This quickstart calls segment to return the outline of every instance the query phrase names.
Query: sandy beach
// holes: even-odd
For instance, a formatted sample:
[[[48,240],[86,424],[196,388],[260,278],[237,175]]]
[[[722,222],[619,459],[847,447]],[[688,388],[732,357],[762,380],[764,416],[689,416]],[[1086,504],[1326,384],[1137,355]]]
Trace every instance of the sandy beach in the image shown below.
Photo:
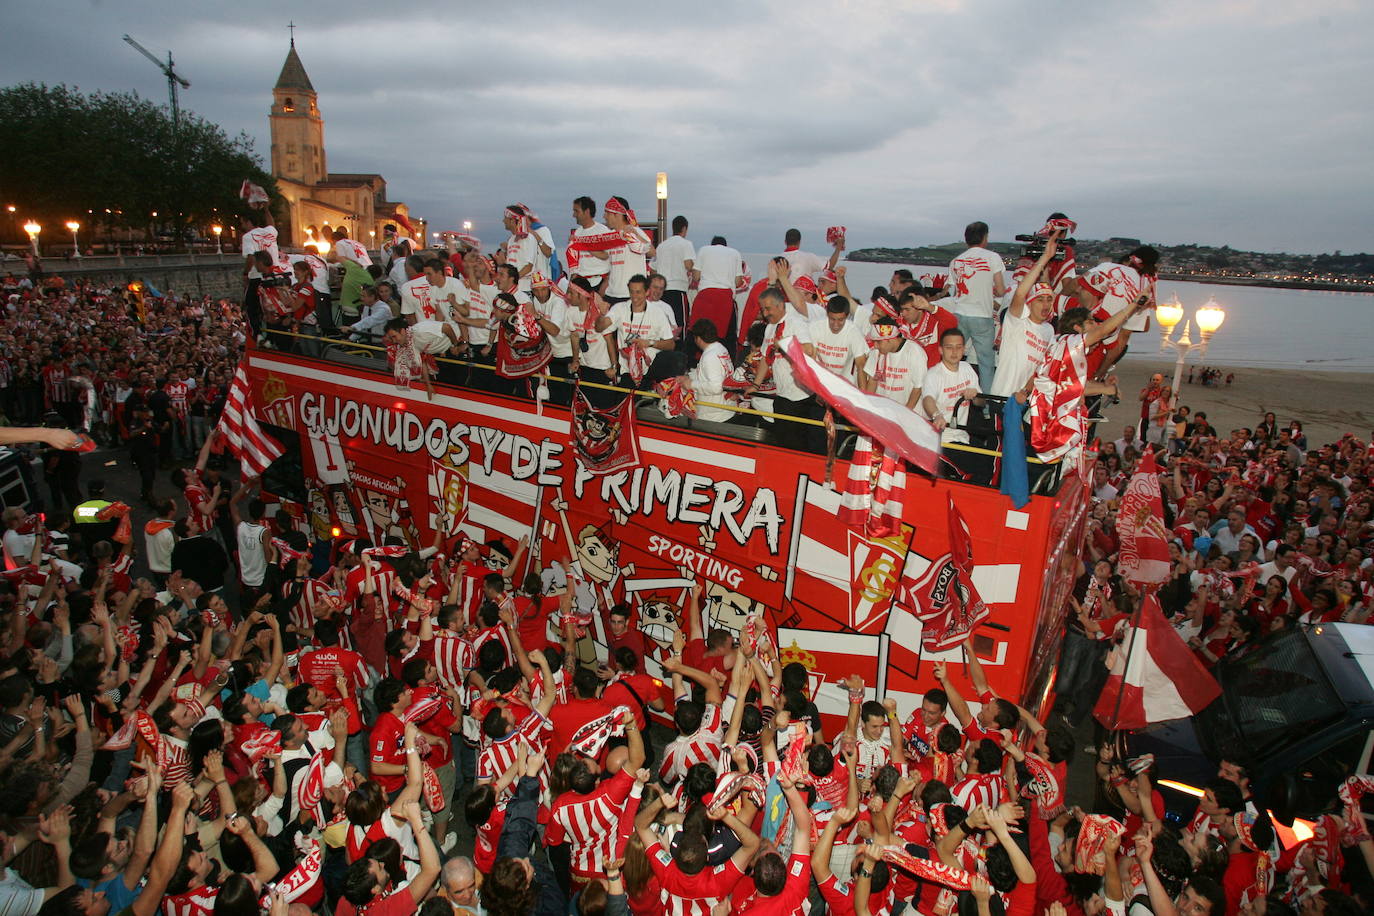
[[[1334,441],[1348,431],[1367,441],[1374,426],[1374,373],[1242,368],[1225,369],[1218,388],[1186,383],[1189,364],[1184,365],[1181,404],[1206,412],[1209,420],[1222,436],[1237,427],[1254,427],[1266,411],[1273,411],[1281,424],[1293,419],[1301,420],[1311,446]],[[1106,411],[1108,423],[1105,430],[1118,437],[1124,423],[1139,421],[1139,394],[1153,372],[1163,372],[1166,384],[1171,383],[1175,363],[1161,358],[1125,359],[1116,369],[1121,382],[1122,402]],[[1236,373],[1230,388],[1224,385],[1225,371]]]

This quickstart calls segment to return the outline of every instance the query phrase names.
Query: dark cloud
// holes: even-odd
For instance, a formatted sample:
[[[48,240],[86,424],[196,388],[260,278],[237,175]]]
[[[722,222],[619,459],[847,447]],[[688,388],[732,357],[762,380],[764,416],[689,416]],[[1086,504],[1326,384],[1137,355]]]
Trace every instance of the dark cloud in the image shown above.
[[[165,97],[164,83],[151,65],[119,40],[125,31],[158,53],[170,47],[192,85],[182,104],[234,133],[245,129],[267,153],[266,111],[294,16],[300,54],[320,95],[331,169],[384,172],[392,194],[439,227],[470,219],[494,241],[500,206],[517,199],[531,204],[562,231],[572,196],[622,194],[649,214],[654,172],[669,171],[673,211],[691,215],[696,237],[720,232],[745,249],[771,249],[790,224],[817,238],[825,224],[846,223],[854,245],[952,241],[971,218],[987,219],[1001,238],[1023,230],[1057,207],[1078,216],[1088,237],[1116,235],[1297,251],[1370,249],[1373,180],[1366,163],[1374,129],[1359,96],[1374,80],[1366,44],[1374,11],[1356,0],[1290,5],[1253,0],[1068,5],[1007,0],[895,3],[888,0],[658,4],[534,2],[497,7],[435,2],[398,7],[342,0],[300,10],[284,4],[54,3],[9,13],[0,81],[33,80]]]

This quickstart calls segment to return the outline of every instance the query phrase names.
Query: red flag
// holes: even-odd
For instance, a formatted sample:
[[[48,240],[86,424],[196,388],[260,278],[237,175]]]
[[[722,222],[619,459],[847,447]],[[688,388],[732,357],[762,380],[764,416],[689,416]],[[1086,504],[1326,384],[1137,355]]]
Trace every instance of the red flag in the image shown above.
[[[1152,723],[1187,717],[1198,712],[1221,694],[1219,685],[1165,619],[1157,598],[1152,594],[1146,594],[1131,632],[1126,637],[1127,651],[1118,653],[1111,667],[1111,674],[1094,710],[1095,717],[1108,729],[1138,729]]]
[[[898,588],[897,602],[913,609],[922,626],[922,643],[928,651],[937,652],[956,647],[988,616],[989,610],[973,584],[971,575],[972,551],[968,528],[953,502],[952,496],[947,495],[950,551],[936,559],[913,584],[904,577]]]
[[[639,466],[641,462],[635,425],[634,394],[627,394],[618,406],[604,409],[593,407],[578,387],[574,392],[572,408],[572,443],[578,460],[590,474],[598,477]]]
[[[932,474],[936,472],[939,460],[940,434],[919,414],[888,398],[864,392],[847,380],[830,371],[806,354],[800,341],[793,337],[788,339],[784,350],[791,363],[796,379],[889,451]]]
[[[261,476],[268,466],[284,453],[282,446],[262,431],[253,415],[253,403],[244,367],[240,364],[231,384],[217,429],[223,436],[230,449],[241,463],[244,474],[250,477]]]
[[[1120,505],[1117,528],[1120,539],[1119,571],[1125,580],[1142,585],[1161,584],[1169,578],[1171,563],[1168,547],[1169,536],[1164,526],[1161,493],[1157,466],[1152,452],[1147,450],[1127,486]]]

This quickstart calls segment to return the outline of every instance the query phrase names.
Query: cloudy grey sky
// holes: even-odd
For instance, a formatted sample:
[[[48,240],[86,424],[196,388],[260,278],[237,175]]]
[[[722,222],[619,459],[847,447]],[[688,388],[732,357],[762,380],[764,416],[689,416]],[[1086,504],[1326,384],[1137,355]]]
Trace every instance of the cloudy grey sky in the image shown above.
[[[299,53],[320,96],[331,171],[382,171],[391,194],[440,229],[471,219],[488,242],[497,241],[501,206],[516,198],[533,206],[562,236],[572,196],[622,194],[649,220],[656,171],[670,173],[671,212],[689,215],[697,242],[720,232],[745,251],[778,249],[784,228],[796,224],[817,249],[825,225],[847,224],[851,247],[951,241],[971,219],[986,219],[1000,240],[1036,227],[1052,208],[1078,218],[1082,237],[1128,236],[1269,250],[1346,252],[1374,249],[1374,124],[1367,102],[1374,79],[1374,5],[1362,0],[1132,0],[827,0],[703,0],[680,4],[528,0],[515,4],[353,2],[212,4],[142,0],[49,0],[6,11],[0,83],[38,81],[166,98],[165,83],[154,67],[120,40],[125,31],[158,54],[170,48],[191,85],[181,104],[233,133],[248,131],[267,158],[267,111],[294,18]]]

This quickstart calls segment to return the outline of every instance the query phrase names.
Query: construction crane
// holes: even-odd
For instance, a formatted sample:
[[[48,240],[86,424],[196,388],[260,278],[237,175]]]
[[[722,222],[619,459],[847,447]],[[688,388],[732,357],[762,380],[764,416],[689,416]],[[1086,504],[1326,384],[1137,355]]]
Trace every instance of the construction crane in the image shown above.
[[[179,75],[174,69],[172,54],[168,51],[166,64],[126,33],[122,39],[155,64],[167,78],[170,104],[175,127],[179,129],[179,115],[178,84],[183,88],[190,88],[190,82]]]

